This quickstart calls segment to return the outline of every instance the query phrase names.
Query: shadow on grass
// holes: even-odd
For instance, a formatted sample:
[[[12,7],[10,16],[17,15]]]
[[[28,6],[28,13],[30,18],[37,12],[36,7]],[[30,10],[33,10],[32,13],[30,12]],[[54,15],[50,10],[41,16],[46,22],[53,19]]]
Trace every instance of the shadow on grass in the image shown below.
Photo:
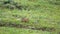
[[[51,32],[57,30],[55,28],[51,27],[39,27],[37,28],[33,27],[25,26],[21,24],[9,23],[0,23],[0,27],[4,27],[3,26],[7,27],[11,27],[22,28],[28,29],[37,30],[47,31]]]

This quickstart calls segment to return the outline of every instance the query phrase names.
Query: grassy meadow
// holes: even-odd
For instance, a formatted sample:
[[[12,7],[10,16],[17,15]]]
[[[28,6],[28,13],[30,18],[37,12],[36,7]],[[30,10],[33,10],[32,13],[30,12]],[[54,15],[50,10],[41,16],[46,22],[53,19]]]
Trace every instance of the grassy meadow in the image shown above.
[[[9,23],[21,24],[25,26],[29,26],[30,28],[34,27],[35,28],[45,27],[49,28],[47,27],[53,28],[51,27],[55,28],[55,31],[49,32],[49,31],[35,30],[28,29],[22,28],[8,27],[3,27],[5,26],[0,27],[0,34],[59,34],[60,32],[60,5],[58,1],[56,2],[53,0],[49,1],[51,0],[12,0],[15,2],[12,2],[9,4],[4,5],[3,3],[5,1],[1,0],[2,1],[4,1],[2,2],[0,2],[0,23],[4,23],[2,24],[6,23],[4,24]],[[23,22],[22,23],[21,18],[24,18],[22,17],[29,19],[28,22]],[[18,6],[21,6],[21,8],[16,8],[14,3],[17,3]],[[14,9],[11,8],[10,10],[10,7],[14,7]],[[6,8],[7,5],[9,8]],[[7,1],[8,0],[6,0],[6,1]]]

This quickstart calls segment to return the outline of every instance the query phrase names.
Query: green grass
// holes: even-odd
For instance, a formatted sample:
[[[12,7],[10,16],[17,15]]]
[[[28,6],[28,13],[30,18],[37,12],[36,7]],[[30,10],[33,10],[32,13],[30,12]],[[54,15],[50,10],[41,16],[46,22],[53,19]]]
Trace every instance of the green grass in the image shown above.
[[[21,28],[23,29],[20,28],[16,28],[6,27],[0,27],[0,34],[52,34],[52,32],[43,31],[35,30],[25,29]],[[53,34],[55,34],[54,32]]]
[[[60,8],[59,5],[50,4],[47,0],[35,0],[35,1],[32,1],[32,0],[29,1],[28,0],[18,0],[16,1],[14,0],[15,2],[20,3],[20,5],[22,5],[22,6],[28,6],[27,10],[25,10],[23,9],[23,10],[19,10],[15,8],[14,10],[6,9],[6,8],[0,8],[0,22],[2,22],[2,23],[16,23],[16,24],[30,25],[31,27],[37,27],[38,28],[38,27],[53,27],[57,29],[57,32],[59,32],[60,29]],[[23,31],[20,33],[20,29],[16,29],[16,31],[14,30],[14,28],[8,28],[8,32],[5,32],[5,29],[7,30],[5,27],[1,28],[0,29],[3,29],[1,30],[1,34],[5,34],[6,33],[6,34],[9,34],[10,33],[11,34],[15,33],[13,31],[17,32],[15,34],[18,34],[19,33],[19,34],[24,34],[26,32],[26,34],[30,33],[30,34],[39,34],[40,32],[42,34],[46,33],[46,32],[43,33],[43,31],[39,31],[38,33],[37,31],[33,31],[32,33],[29,32],[30,31],[25,29],[23,30],[23,29],[21,31]],[[23,17],[29,18],[29,22],[25,23],[24,22],[21,22],[21,19]],[[47,34],[49,34],[49,32],[47,32]],[[30,10],[28,11],[28,9]],[[39,20],[38,22],[37,20]],[[2,33],[3,31],[4,33]],[[54,33],[57,34],[57,33]],[[26,8],[26,7],[25,7]],[[13,15],[14,15],[14,16]],[[16,17],[17,16],[17,17]],[[4,28],[5,28],[5,29]],[[11,30],[12,29],[12,30]],[[55,31],[56,32],[56,31]],[[11,32],[11,33],[10,32]]]

